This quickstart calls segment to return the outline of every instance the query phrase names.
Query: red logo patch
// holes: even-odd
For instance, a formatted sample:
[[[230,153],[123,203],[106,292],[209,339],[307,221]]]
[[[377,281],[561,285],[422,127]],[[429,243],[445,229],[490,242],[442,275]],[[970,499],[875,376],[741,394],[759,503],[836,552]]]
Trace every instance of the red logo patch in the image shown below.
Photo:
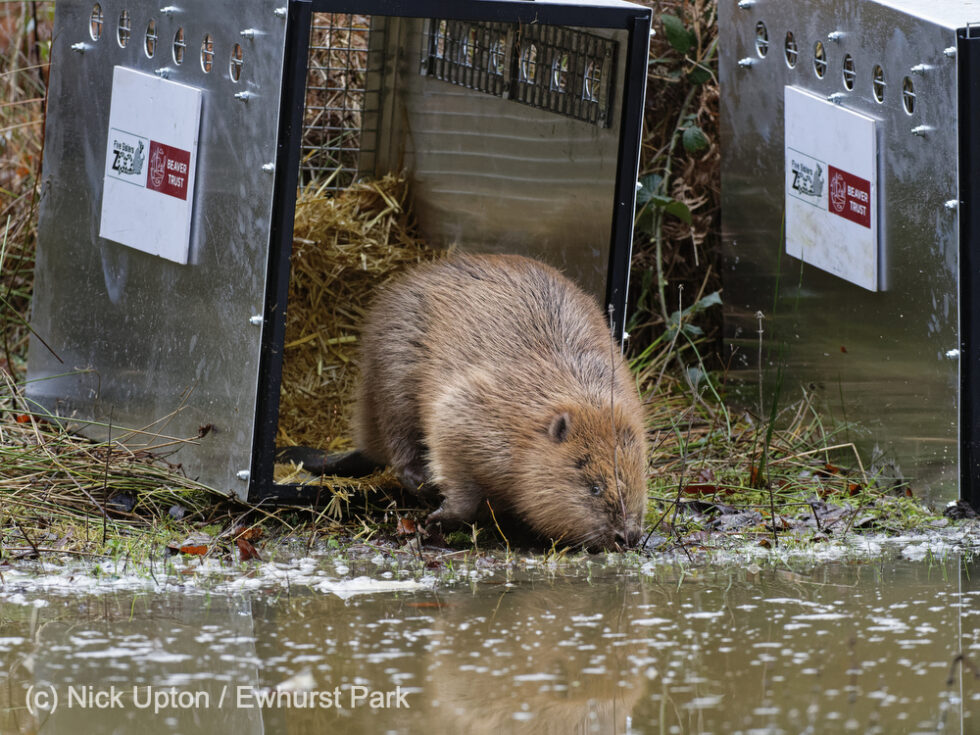
[[[831,166],[828,166],[829,182],[828,210],[855,223],[870,229],[871,225],[871,195],[870,182],[866,180]]]
[[[188,192],[188,182],[190,162],[190,152],[159,143],[155,141],[150,141],[149,165],[146,184],[147,188],[186,201]]]

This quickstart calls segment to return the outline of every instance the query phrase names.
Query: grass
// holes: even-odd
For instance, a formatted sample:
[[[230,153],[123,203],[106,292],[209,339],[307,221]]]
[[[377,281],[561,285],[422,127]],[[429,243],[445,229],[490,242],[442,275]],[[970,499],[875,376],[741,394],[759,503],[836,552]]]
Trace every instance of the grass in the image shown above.
[[[939,522],[939,518],[885,478],[869,476],[841,426],[827,425],[808,398],[782,406],[770,398],[766,414],[736,413],[725,405],[725,377],[711,348],[718,320],[718,172],[715,8],[709,0],[652,1],[660,33],[654,38],[649,74],[659,93],[649,96],[642,168],[644,186],[637,218],[632,368],[649,410],[652,444],[648,540],[659,549],[691,550],[718,547],[730,541],[773,546],[813,542],[834,534],[869,529],[899,530]],[[397,533],[398,518],[424,515],[424,509],[406,507],[395,493],[370,498],[335,490],[324,507],[258,508],[235,502],[186,478],[162,453],[134,452],[117,441],[94,442],[70,433],[26,401],[24,394],[43,122],[44,85],[53,3],[0,3],[1,34],[0,79],[5,101],[0,107],[0,227],[4,228],[0,257],[0,312],[3,340],[0,356],[0,562],[24,557],[69,554],[90,558],[144,559],[196,532],[206,533],[206,553],[234,555],[242,529],[264,526],[267,539],[296,542],[308,549],[325,539],[328,547],[367,542],[403,544],[412,535]],[[509,541],[493,527],[449,535],[450,543],[463,549],[509,548]],[[551,547],[547,558],[562,559],[567,551]],[[734,516],[752,521],[726,530]],[[821,528],[820,516],[836,519],[832,528]]]

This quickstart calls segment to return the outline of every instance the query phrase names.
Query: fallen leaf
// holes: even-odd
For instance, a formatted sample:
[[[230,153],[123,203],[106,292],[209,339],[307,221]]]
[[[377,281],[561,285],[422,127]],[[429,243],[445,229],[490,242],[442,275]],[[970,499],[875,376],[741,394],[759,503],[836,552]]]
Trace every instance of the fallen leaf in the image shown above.
[[[396,529],[396,535],[414,535],[417,531],[417,525],[412,519],[406,518],[399,518]]]
[[[835,475],[839,475],[841,471],[839,467],[836,466],[829,463],[825,463],[823,468],[817,470],[816,475],[822,475],[826,477]]]
[[[235,528],[232,534],[236,541],[239,539],[243,539],[247,541],[255,541],[261,538],[263,534],[263,529],[258,526],[252,526],[248,527],[241,525]]]
[[[255,547],[247,540],[243,537],[239,536],[235,541],[239,552],[241,562],[245,562],[257,559],[261,561],[261,557]]]
[[[205,555],[207,552],[212,542],[212,538],[208,534],[201,532],[192,532],[181,542],[177,544],[168,544],[168,548],[173,553],[182,553],[190,555]]]

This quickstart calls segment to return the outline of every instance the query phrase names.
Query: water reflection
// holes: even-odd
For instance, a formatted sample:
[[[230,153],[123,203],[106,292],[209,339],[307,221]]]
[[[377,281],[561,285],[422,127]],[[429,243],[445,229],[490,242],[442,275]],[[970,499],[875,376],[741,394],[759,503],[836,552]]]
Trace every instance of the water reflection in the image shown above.
[[[383,593],[345,599],[295,587],[230,595],[120,593],[81,597],[48,597],[48,606],[0,605],[0,732],[202,732],[269,733],[346,732],[507,733],[974,732],[980,727],[980,683],[968,666],[980,663],[980,567],[951,558],[944,563],[831,564],[806,572],[743,569],[701,570],[659,569],[650,577],[625,568],[506,574],[409,593]],[[59,695],[59,709],[32,715],[26,708],[30,686]],[[106,710],[79,701],[79,693],[105,697],[122,691]],[[261,697],[277,697],[279,706],[260,706]],[[953,664],[960,650],[967,656],[967,667]]]

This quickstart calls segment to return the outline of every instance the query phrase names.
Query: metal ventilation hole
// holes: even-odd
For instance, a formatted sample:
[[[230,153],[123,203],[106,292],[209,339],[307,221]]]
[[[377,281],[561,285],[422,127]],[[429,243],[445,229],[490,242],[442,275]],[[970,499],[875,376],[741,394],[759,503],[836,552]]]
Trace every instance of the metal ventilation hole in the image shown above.
[[[186,47],[186,43],[184,39],[184,32],[182,27],[179,27],[174,36],[172,54],[174,62],[179,65],[182,64]]]
[[[854,62],[853,58],[850,54],[846,54],[843,60],[842,71],[842,79],[844,88],[852,91],[855,85],[856,74]]]
[[[903,90],[902,94],[903,104],[905,111],[908,115],[912,115],[915,111],[916,105],[916,96],[912,79],[906,76],[903,80]]]
[[[229,67],[229,72],[233,82],[238,82],[241,77],[243,66],[243,51],[241,45],[236,43],[232,50]]]
[[[822,78],[825,76],[827,68],[827,61],[826,52],[822,41],[817,41],[814,46],[814,53],[813,64],[814,72],[818,78]]]
[[[120,14],[117,26],[117,41],[120,47],[124,48],[128,45],[131,35],[131,22],[129,10],[123,9]]]
[[[872,86],[873,96],[878,103],[883,103],[885,94],[886,84],[884,77],[884,73],[881,65],[875,65],[872,77],[873,81]]]
[[[102,33],[104,16],[100,3],[95,3],[90,14],[89,25],[89,34],[92,40],[96,41],[100,40]]]
[[[206,73],[210,73],[213,67],[214,47],[212,34],[207,33],[202,40],[201,53],[201,68]]]
[[[755,44],[757,53],[760,58],[764,58],[767,56],[769,48],[769,37],[767,28],[763,20],[756,23],[756,37]]]
[[[788,31],[785,38],[784,47],[784,54],[786,63],[789,68],[795,68],[798,62],[798,46],[792,31]]]
[[[148,22],[144,36],[144,51],[148,59],[153,57],[155,53],[158,39],[156,24],[156,20],[152,19]]]

